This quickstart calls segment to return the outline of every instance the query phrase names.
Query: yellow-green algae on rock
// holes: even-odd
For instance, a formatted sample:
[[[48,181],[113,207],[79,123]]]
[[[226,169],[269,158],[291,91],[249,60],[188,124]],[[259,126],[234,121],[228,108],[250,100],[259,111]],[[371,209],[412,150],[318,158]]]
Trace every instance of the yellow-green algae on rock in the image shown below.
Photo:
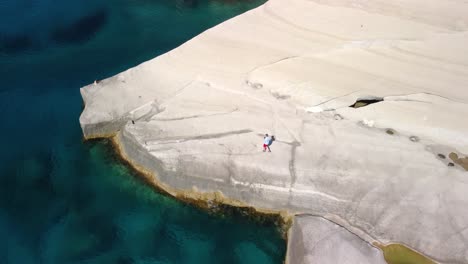
[[[434,264],[436,263],[423,255],[401,244],[391,244],[387,245],[377,245],[383,252],[385,261],[389,264]]]

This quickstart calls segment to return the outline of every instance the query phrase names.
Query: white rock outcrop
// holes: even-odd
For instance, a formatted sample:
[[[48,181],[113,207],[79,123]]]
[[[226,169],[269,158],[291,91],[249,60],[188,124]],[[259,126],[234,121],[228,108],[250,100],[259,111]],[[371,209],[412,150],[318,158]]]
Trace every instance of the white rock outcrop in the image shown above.
[[[81,92],[86,105],[79,121],[86,138],[116,135],[124,155],[135,164],[152,172],[160,183],[182,191],[221,192],[228,198],[261,208],[320,215],[350,230],[368,242],[401,242],[443,263],[468,263],[468,172],[458,164],[450,164],[449,153],[454,152],[463,158],[468,151],[468,2],[461,0],[446,1],[440,0],[375,1],[355,0],[271,0],[262,6],[210,29],[172,51],[111,78],[82,88]],[[273,143],[271,153],[263,153],[261,147],[264,133],[274,134],[278,140]],[[383,101],[360,108],[350,108],[357,100],[379,98]]]
[[[379,249],[373,247],[362,240],[357,236],[349,232],[345,229],[331,222],[320,217],[305,215],[300,215],[295,217],[292,227],[289,232],[289,241],[288,248],[287,263],[309,263],[332,264],[353,264],[357,263],[362,264],[386,264],[383,256]]]

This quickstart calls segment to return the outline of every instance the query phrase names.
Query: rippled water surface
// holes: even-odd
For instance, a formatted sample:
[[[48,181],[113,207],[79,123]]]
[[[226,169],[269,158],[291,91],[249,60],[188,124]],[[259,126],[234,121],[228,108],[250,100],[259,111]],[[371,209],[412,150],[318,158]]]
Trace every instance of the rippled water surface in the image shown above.
[[[282,263],[285,252],[285,243],[272,224],[253,222],[239,216],[220,217],[212,215],[157,193],[135,177],[131,171],[114,158],[109,144],[104,141],[83,143],[78,118],[83,106],[78,88],[97,79],[105,78],[174,48],[207,28],[261,4],[264,1],[190,0],[71,0],[65,1],[43,0],[0,0],[0,144],[0,263],[28,264],[33,263],[259,263]]]

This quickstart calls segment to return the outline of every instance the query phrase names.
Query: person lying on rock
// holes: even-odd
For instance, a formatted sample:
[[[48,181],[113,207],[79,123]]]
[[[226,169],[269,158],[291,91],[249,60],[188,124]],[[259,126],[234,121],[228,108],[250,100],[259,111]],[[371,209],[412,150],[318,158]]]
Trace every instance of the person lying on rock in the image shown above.
[[[265,152],[268,148],[268,152],[271,152],[270,146],[273,142],[275,140],[274,136],[271,136],[271,137],[267,134],[266,133],[264,137],[263,152]]]

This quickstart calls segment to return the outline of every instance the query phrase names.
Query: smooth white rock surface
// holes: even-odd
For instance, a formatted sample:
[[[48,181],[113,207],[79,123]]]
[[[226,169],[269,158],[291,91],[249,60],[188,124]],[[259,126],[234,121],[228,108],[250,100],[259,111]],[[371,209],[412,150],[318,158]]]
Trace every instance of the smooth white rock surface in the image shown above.
[[[86,138],[117,134],[125,155],[136,164],[155,172],[160,182],[177,189],[210,192],[219,190],[226,196],[258,207],[319,215],[347,228],[366,241],[395,242],[403,243],[443,263],[468,263],[468,173],[459,166],[448,167],[448,154],[453,151],[461,155],[468,152],[468,2],[461,0],[444,1],[440,0],[374,1],[356,0],[270,0],[265,5],[212,28],[174,50],[113,77],[85,87],[81,91],[86,106],[79,120]],[[278,140],[272,145],[272,153],[262,153],[261,148],[264,133],[274,134]],[[348,107],[357,100],[378,97],[385,101],[357,109]],[[392,136],[386,133],[387,127],[396,131]],[[438,158],[439,153],[445,155],[446,159]]]
[[[288,252],[286,263],[295,263],[299,264],[308,263],[333,264],[386,264],[386,263],[380,250],[370,245],[344,228],[320,217],[305,215],[300,215],[295,217],[293,224],[289,232]]]

